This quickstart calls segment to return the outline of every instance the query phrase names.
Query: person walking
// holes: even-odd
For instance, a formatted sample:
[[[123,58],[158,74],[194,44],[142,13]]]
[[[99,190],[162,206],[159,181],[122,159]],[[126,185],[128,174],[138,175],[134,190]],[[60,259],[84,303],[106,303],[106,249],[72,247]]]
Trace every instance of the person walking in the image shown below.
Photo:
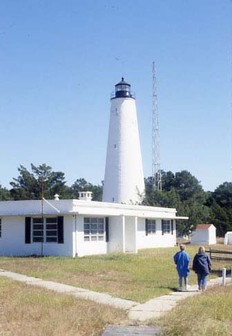
[[[195,256],[193,260],[193,263],[192,268],[195,272],[197,275],[198,286],[198,290],[200,290],[204,291],[206,288],[207,287],[208,275],[210,273],[211,267],[211,261],[209,257],[205,252],[205,250],[204,246],[200,246],[198,252]]]
[[[188,276],[190,272],[189,267],[190,257],[186,251],[185,250],[185,245],[181,244],[180,247],[180,251],[175,254],[173,258],[176,265],[176,267],[179,277],[179,290],[182,291],[183,291],[183,281],[184,279],[184,284],[186,291],[188,287]]]

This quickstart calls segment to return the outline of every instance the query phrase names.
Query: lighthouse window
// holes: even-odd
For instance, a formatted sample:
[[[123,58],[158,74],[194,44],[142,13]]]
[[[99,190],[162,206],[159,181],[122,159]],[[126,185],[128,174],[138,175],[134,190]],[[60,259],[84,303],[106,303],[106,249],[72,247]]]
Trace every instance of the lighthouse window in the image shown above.
[[[104,218],[86,217],[84,219],[84,240],[87,241],[103,241],[105,238],[105,222]]]
[[[117,87],[117,91],[129,90],[128,89],[128,85],[118,85]]]

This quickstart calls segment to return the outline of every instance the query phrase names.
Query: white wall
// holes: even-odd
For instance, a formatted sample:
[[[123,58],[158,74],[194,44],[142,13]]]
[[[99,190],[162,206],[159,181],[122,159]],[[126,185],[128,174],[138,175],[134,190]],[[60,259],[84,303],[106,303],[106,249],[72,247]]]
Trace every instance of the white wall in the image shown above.
[[[212,225],[209,229],[209,242],[210,246],[212,244],[216,244],[216,228],[213,226]]]
[[[25,243],[25,219],[22,217],[16,217],[10,216],[12,217],[2,217],[2,234],[0,240],[0,255],[5,256],[27,255],[32,254],[40,253],[40,249],[34,245],[33,248]]]
[[[5,256],[12,256],[39,255],[70,256],[70,257],[118,252],[137,252],[138,249],[175,246],[176,242],[176,237],[175,224],[173,234],[166,234],[162,235],[161,223],[161,219],[156,219],[156,225],[157,229],[155,234],[150,234],[146,236],[145,227],[145,218],[141,218],[134,216],[109,216],[109,242],[103,241],[84,241],[84,215],[66,215],[64,218],[64,244],[52,243],[35,243],[25,244],[25,216],[12,216],[2,217],[2,236],[0,239],[0,255]]]
[[[145,219],[143,218],[139,218],[138,221],[137,242],[137,248],[140,249],[148,248],[165,247],[171,247],[176,245],[176,227],[175,222],[174,220],[173,234],[169,233],[166,233],[162,235],[162,232],[161,219],[156,219],[156,233],[152,234],[146,235],[145,226]]]
[[[209,233],[208,229],[204,230],[205,229],[201,229],[199,230],[193,231],[191,238],[191,244],[202,245],[208,245],[209,243]]]
[[[108,253],[115,252],[123,252],[125,247],[124,246],[124,223],[123,216],[118,216],[116,217],[109,217],[109,236],[108,249]]]
[[[107,245],[106,241],[84,241],[84,217],[87,217],[85,216],[74,216],[74,222],[76,219],[76,226],[75,224],[76,229],[74,236],[75,245],[74,256],[79,256],[92,255],[103,254],[107,253]]]
[[[136,236],[137,228],[137,217],[125,217],[125,251],[128,252],[132,252],[137,253],[137,240]]]
[[[25,244],[25,217],[17,216],[11,216],[7,217],[2,217],[2,235],[0,239],[0,255],[5,256],[14,256],[39,255],[45,255],[68,256],[73,256],[72,247],[72,221],[71,216],[64,217],[64,244],[52,243],[35,243]]]

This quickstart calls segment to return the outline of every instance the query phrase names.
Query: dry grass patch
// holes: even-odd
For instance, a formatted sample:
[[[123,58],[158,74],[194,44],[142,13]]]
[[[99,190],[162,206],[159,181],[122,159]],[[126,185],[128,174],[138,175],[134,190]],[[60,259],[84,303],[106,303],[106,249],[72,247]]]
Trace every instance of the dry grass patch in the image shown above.
[[[203,294],[194,297],[181,302],[176,308],[159,320],[159,324],[163,329],[162,336],[184,336],[188,335],[195,336],[231,336],[232,320],[232,286],[219,287],[211,288]]]
[[[93,336],[101,335],[106,324],[113,324],[118,323],[126,318],[126,314],[123,311],[106,306],[94,303],[90,301],[74,298],[70,296],[58,294],[45,290],[9,280],[1,277],[0,280],[0,335],[15,336],[51,336],[55,335],[76,336]]]

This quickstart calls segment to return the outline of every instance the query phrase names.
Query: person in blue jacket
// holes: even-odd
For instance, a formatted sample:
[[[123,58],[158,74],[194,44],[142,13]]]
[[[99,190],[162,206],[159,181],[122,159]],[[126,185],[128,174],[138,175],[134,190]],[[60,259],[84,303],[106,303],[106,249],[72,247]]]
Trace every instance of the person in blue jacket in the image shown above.
[[[186,290],[188,286],[188,276],[190,272],[189,267],[190,257],[186,251],[185,250],[185,245],[181,244],[180,247],[180,251],[175,254],[173,258],[176,265],[176,267],[179,277],[179,290],[182,291],[183,289],[183,279],[184,281],[184,285]]]
[[[207,285],[208,275],[210,273],[211,267],[211,261],[209,257],[205,252],[205,248],[202,246],[200,246],[198,252],[193,259],[193,263],[192,268],[195,272],[197,274],[198,286],[198,290],[202,290],[203,291],[205,290]]]

